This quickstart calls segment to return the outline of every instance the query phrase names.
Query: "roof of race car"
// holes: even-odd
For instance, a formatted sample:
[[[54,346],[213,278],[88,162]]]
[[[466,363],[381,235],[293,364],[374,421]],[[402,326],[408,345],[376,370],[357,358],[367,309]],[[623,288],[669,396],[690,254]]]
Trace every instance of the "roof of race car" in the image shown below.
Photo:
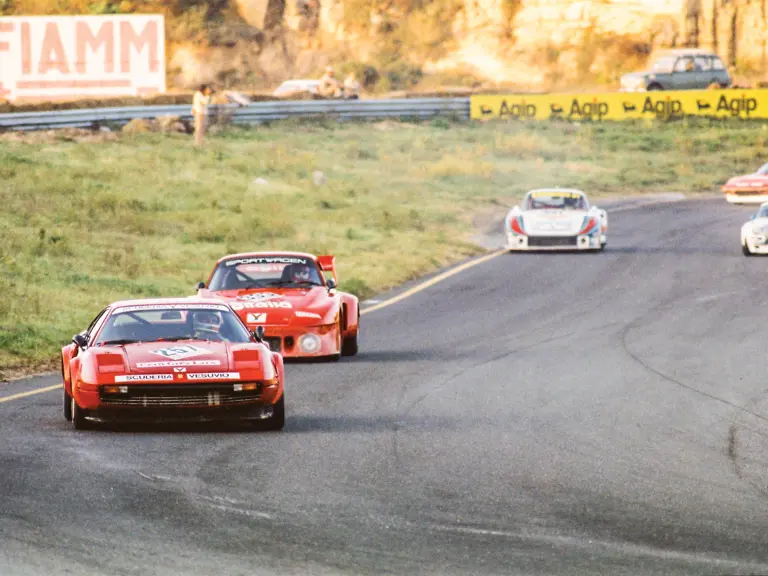
[[[312,254],[299,252],[287,251],[265,251],[231,254],[224,256],[217,260],[217,265],[223,261],[235,258],[242,258],[264,256],[278,256],[295,257],[306,258],[316,260],[316,256]]]

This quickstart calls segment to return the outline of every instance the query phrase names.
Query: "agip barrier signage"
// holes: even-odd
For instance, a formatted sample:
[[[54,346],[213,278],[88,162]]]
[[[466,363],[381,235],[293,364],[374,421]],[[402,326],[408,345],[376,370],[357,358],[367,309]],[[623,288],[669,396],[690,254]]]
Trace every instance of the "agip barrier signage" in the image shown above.
[[[690,91],[631,93],[516,95],[473,95],[470,100],[471,118],[478,120],[498,119],[519,120],[538,120],[561,119],[575,121],[594,121],[640,119],[646,118],[668,120],[690,116],[751,119],[768,119],[768,90],[698,90]]]
[[[15,100],[29,99],[40,100],[51,100],[132,95],[144,95],[165,92],[165,44],[164,19],[162,15],[109,15],[105,16],[36,16],[0,17],[0,99]]]

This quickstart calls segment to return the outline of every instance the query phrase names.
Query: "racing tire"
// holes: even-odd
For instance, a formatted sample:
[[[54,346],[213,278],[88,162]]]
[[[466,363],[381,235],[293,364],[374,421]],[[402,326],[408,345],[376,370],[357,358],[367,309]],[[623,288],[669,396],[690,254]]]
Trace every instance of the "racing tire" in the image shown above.
[[[74,430],[87,430],[91,428],[90,422],[86,419],[87,411],[79,407],[79,406],[73,397],[69,397],[71,398],[70,406],[71,405],[72,418],[71,419]]]
[[[284,400],[285,394],[284,392],[279,401],[273,406],[273,415],[266,421],[265,421],[263,426],[265,430],[274,431],[278,431],[283,430],[285,422],[285,405]]]
[[[67,393],[66,388],[64,388],[63,395],[63,414],[66,421],[71,422],[72,420],[72,400],[71,396]]]
[[[342,346],[342,356],[353,356],[357,355],[359,347],[359,317],[358,320],[358,329],[354,337],[344,338]]]
[[[746,243],[742,244],[742,251],[744,255],[745,256],[749,257],[754,256],[754,254],[750,249]]]
[[[63,415],[66,421],[72,421],[71,399],[70,395],[66,392],[66,384],[64,376],[64,365],[62,360],[61,369],[63,385]]]
[[[663,90],[662,86],[660,84],[654,83],[647,87],[647,91],[659,91]]]

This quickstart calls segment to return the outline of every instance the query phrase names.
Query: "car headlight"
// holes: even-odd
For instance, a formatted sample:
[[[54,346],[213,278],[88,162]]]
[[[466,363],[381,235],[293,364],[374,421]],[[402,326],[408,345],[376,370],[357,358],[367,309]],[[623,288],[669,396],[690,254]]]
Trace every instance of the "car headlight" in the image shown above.
[[[315,334],[304,334],[299,338],[298,343],[299,347],[302,352],[309,354],[315,353],[319,350],[321,345],[321,341],[320,337]]]

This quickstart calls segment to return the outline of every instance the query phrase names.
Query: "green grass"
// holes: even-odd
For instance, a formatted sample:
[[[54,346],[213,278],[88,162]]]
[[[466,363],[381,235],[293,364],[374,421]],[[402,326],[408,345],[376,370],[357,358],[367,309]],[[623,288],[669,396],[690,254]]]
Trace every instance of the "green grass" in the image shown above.
[[[480,251],[468,241],[476,214],[502,213],[529,188],[550,185],[581,187],[594,196],[632,194],[654,191],[711,192],[730,175],[756,168],[766,158],[766,125],[755,123],[708,123],[584,125],[556,124],[457,124],[439,120],[426,123],[337,124],[288,122],[251,129],[232,128],[209,138],[203,150],[195,150],[188,135],[131,134],[100,143],[37,135],[5,137],[0,141],[0,376],[22,369],[50,366],[59,349],[108,302],[124,298],[192,294],[194,284],[206,276],[215,260],[226,253],[253,250],[286,249],[337,254],[342,288],[367,296]],[[313,183],[313,171],[322,169],[328,181],[320,187]],[[251,183],[260,176],[270,183],[265,186]]]

